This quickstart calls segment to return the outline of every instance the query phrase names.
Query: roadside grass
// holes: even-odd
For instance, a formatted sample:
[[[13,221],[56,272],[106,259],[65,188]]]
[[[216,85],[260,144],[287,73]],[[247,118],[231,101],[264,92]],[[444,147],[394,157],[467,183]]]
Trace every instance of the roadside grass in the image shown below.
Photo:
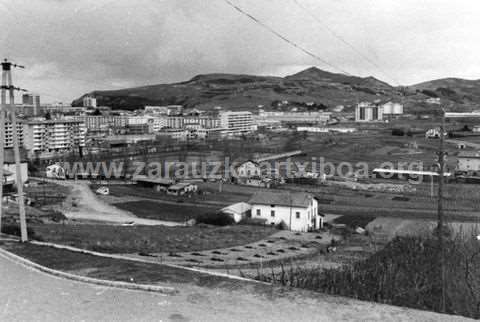
[[[132,212],[136,217],[160,220],[178,222],[184,222],[190,219],[195,219],[202,215],[209,213],[215,213],[219,207],[211,207],[199,205],[198,206],[169,204],[146,200],[141,201],[135,201],[113,204],[115,207]]]
[[[359,216],[351,215],[349,216],[344,216],[338,217],[333,220],[335,224],[344,224],[349,227],[353,228],[360,227],[365,228],[369,222],[373,221],[376,217],[372,216],[364,215],[366,216]]]
[[[30,224],[39,240],[56,243],[91,250],[109,253],[171,253],[206,250],[244,245],[264,239],[273,234],[276,230],[270,227],[239,225],[220,227],[201,225],[189,227],[143,226],[122,226],[83,224],[74,225],[70,224]]]
[[[131,282],[143,284],[174,283],[187,283],[200,286],[215,287],[221,286],[231,289],[237,289],[245,287],[249,282],[235,280],[182,269],[169,267],[164,265],[151,263],[144,263],[126,260],[114,259],[69,251],[46,246],[41,246],[27,243],[9,242],[0,242],[1,247],[17,255],[49,268],[87,277],[116,281]]]

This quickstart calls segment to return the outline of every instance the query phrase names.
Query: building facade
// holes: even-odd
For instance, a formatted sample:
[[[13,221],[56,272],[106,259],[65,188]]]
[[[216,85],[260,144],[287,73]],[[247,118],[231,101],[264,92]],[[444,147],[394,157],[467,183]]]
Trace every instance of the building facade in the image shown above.
[[[304,232],[321,228],[323,225],[323,217],[318,212],[318,201],[310,194],[302,192],[266,192],[262,191],[254,194],[248,203],[251,205],[251,214],[252,218],[261,218],[265,219],[267,224],[274,225],[282,223],[286,224],[289,229],[295,231],[302,231]]]
[[[383,108],[374,104],[367,102],[362,102],[357,105],[355,109],[355,121],[358,122],[376,122],[383,121]]]
[[[70,119],[49,120],[41,119],[31,119],[24,123],[24,146],[30,153],[49,152],[69,152],[76,148],[85,146],[86,125],[83,122]]]
[[[476,151],[460,151],[457,157],[457,162],[456,171],[468,173],[476,173],[480,174],[480,152]]]
[[[97,106],[97,102],[96,98],[95,98],[91,96],[87,96],[83,97],[83,107],[87,107],[96,108]]]
[[[13,127],[11,122],[6,120],[5,125],[5,130],[4,147],[7,148],[12,148],[13,146]],[[19,142],[19,146],[22,146],[24,143],[24,126],[22,121],[21,120],[17,120],[17,137]]]
[[[219,113],[220,127],[224,129],[227,136],[238,136],[251,134],[255,129],[253,121],[252,113],[247,111],[236,111],[238,112],[230,111],[224,111]]]

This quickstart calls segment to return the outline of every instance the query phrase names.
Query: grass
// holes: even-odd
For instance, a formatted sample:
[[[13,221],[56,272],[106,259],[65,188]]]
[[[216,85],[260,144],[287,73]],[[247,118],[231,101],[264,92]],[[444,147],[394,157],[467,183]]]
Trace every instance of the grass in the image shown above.
[[[237,246],[254,242],[266,238],[276,231],[270,227],[249,226],[243,225],[220,227],[204,226],[182,227],[150,226],[132,226],[92,225],[32,224],[31,226],[40,240],[73,246],[80,248],[110,253],[136,253],[140,252],[151,253],[172,253],[204,250]]]
[[[136,185],[113,185],[109,186],[110,194],[115,197],[135,197],[170,201],[185,200],[185,202],[194,203],[211,203],[225,206],[237,202],[248,200],[252,193],[243,193],[224,191],[220,193],[218,190],[218,183],[207,184],[203,183],[199,183],[199,187],[203,194],[194,194],[190,197],[167,195],[164,193],[155,191],[151,188],[143,187]],[[93,184],[89,187],[94,191],[100,186]]]
[[[369,222],[373,221],[376,218],[373,216],[359,216],[351,215],[349,216],[344,216],[338,217],[333,220],[335,224],[344,224],[349,227],[353,228],[360,227],[365,228]]]
[[[25,192],[27,196],[32,199],[38,205],[50,205],[60,203],[65,200],[69,192],[69,188],[64,186],[49,182],[35,181],[36,184],[31,184],[25,187]]]
[[[115,203],[114,206],[131,212],[138,217],[159,220],[179,222],[183,222],[190,219],[194,219],[204,214],[216,212],[217,208],[201,206],[179,205],[160,203],[153,201],[144,200],[142,201],[136,201],[120,203]]]
[[[248,283],[181,269],[169,267],[159,264],[144,263],[117,259],[113,259],[74,252],[56,248],[25,243],[9,242],[1,242],[0,246],[16,254],[39,264],[53,269],[94,278],[128,282],[133,282],[142,284],[169,283],[189,283],[201,286],[215,287],[220,286],[231,288],[239,288],[244,287]]]

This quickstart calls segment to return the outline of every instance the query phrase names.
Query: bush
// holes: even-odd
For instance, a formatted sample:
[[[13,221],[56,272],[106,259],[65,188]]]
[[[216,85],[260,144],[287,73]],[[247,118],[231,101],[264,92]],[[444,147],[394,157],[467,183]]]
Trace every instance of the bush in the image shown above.
[[[322,270],[308,267],[298,267],[286,270],[282,267],[281,280],[276,279],[272,276],[260,275],[256,278],[260,280],[272,280],[282,284],[306,289],[364,300],[441,312],[440,254],[436,237],[396,237],[381,250],[370,257],[352,264],[336,268]],[[444,244],[445,249],[446,309],[446,314],[457,314],[480,319],[480,247],[476,238],[465,240],[458,238],[454,240],[446,238]],[[332,242],[332,248],[337,243]]]
[[[405,135],[405,131],[403,129],[395,128],[393,129],[392,130],[392,135],[395,136],[403,136]]]
[[[56,222],[60,222],[68,219],[67,218],[63,213],[62,213],[58,211],[53,210],[50,214],[49,212],[49,217],[52,221]]]
[[[265,225],[267,220],[263,218],[242,218],[242,219],[239,223],[239,224],[248,225],[254,225],[263,226]]]
[[[200,215],[196,218],[197,223],[210,224],[208,225],[224,226],[231,225],[235,223],[234,219],[230,216],[226,214],[218,213],[207,213],[205,214]]]
[[[276,225],[276,228],[280,230],[287,230],[288,228],[287,224],[282,220],[279,224]]]

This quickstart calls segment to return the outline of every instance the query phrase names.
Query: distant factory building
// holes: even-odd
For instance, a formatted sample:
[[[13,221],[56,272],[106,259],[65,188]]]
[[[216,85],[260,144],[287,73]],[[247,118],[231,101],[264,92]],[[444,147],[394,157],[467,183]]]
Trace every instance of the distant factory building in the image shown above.
[[[369,102],[361,102],[356,106],[355,111],[355,121],[358,122],[376,122],[383,121],[383,108],[380,106],[373,104]]]

